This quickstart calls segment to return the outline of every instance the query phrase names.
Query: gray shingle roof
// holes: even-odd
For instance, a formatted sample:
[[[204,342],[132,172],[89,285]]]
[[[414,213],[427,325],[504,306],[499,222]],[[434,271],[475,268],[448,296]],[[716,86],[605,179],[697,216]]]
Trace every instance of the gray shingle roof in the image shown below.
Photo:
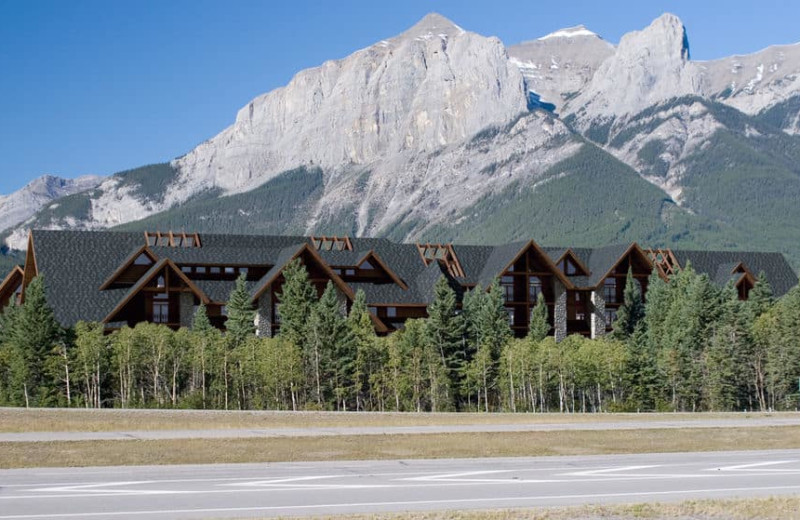
[[[798,284],[798,277],[781,253],[769,252],[712,251],[682,250],[672,249],[681,266],[685,267],[688,261],[697,272],[706,274],[718,284],[723,285],[732,277],[724,277],[724,269],[732,269],[741,262],[757,277],[763,270],[776,298],[782,296]]]
[[[80,320],[101,321],[134,287],[99,291],[101,284],[146,242],[141,232],[44,231],[36,229],[33,233],[38,269],[45,278],[48,299],[61,323],[69,326]],[[364,289],[369,304],[428,304],[432,300],[434,284],[444,275],[460,294],[464,285],[482,284],[487,287],[517,255],[529,241],[522,241],[496,246],[454,245],[454,250],[465,273],[463,278],[453,279],[437,261],[425,266],[415,244],[402,244],[379,238],[352,238],[354,251],[319,251],[321,258],[330,265],[353,265],[372,250],[409,288],[405,289],[393,283],[350,283],[352,290]],[[167,258],[178,264],[272,265],[263,279],[247,284],[251,294],[256,294],[305,245],[310,244],[308,237],[290,236],[202,235],[200,248],[151,247],[162,262]],[[682,266],[689,260],[696,270],[707,274],[720,286],[732,278],[731,271],[740,261],[754,274],[765,272],[776,296],[781,296],[798,283],[797,277],[781,253],[730,252],[673,250]],[[595,287],[630,245],[621,244],[597,248],[572,248],[573,252],[590,271],[590,276],[573,276],[568,278],[578,287]],[[225,302],[234,286],[234,281],[192,280],[213,301]],[[542,248],[554,263],[568,249],[564,247]]]

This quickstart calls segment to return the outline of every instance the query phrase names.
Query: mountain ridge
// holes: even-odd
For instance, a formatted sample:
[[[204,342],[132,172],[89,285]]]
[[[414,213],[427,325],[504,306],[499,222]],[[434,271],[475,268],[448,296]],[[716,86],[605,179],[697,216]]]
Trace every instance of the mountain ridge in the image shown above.
[[[713,189],[713,180],[700,169],[747,185],[745,172],[764,178],[763,189],[756,186],[754,197],[777,197],[775,207],[786,206],[772,186],[779,178],[793,195],[797,168],[780,159],[764,172],[758,165],[785,150],[800,150],[800,46],[773,46],[752,55],[707,61],[691,61],[687,31],[678,17],[666,13],[644,29],[626,34],[616,47],[582,26],[567,28],[506,48],[500,40],[471,32],[433,12],[402,33],[340,58],[297,73],[287,85],[261,95],[240,109],[233,124],[170,164],[153,165],[116,174],[81,194],[70,195],[71,215],[45,207],[6,235],[8,245],[21,246],[27,226],[96,229],[118,226],[182,224],[209,230],[241,220],[256,225],[254,214],[263,216],[270,233],[327,230],[357,235],[386,235],[396,239],[470,239],[470,230],[483,240],[500,234],[500,221],[516,231],[503,240],[548,232],[535,222],[547,222],[563,236],[580,236],[585,242],[640,239],[655,245],[682,244],[742,247],[753,228],[703,191]],[[575,180],[596,184],[606,182],[591,171],[593,162],[640,201],[603,191],[610,207],[599,206]],[[800,247],[788,246],[795,233],[781,224],[783,236],[756,237],[753,246],[777,248],[800,259]],[[757,225],[767,226],[774,216],[761,205],[743,202]],[[738,165],[723,167],[731,140],[738,143],[742,160]],[[287,215],[291,206],[297,213],[282,226],[275,215]],[[557,204],[542,198],[543,192],[560,198]],[[241,214],[236,204],[246,205],[251,216]]]

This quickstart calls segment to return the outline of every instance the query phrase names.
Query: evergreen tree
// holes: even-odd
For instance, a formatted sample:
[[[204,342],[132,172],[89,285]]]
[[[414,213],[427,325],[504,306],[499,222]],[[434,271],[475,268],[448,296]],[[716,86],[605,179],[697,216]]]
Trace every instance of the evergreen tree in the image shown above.
[[[214,328],[210,322],[205,304],[201,302],[194,314],[192,324],[192,331],[199,334],[203,334]]]
[[[369,382],[376,369],[375,362],[375,344],[376,336],[367,305],[365,295],[362,290],[358,290],[350,312],[347,319],[348,335],[346,342],[350,345],[349,354],[354,357],[351,374],[346,374],[343,379],[352,381],[353,388],[352,397],[355,401],[356,411],[365,409],[369,398]]]
[[[617,312],[617,318],[614,324],[613,336],[617,339],[624,340],[630,338],[633,334],[638,324],[644,317],[645,312],[642,300],[640,286],[633,276],[630,266],[626,278],[626,284],[624,289],[623,302]]]
[[[464,329],[462,317],[456,313],[457,302],[455,293],[451,287],[447,278],[443,275],[437,281],[434,287],[434,299],[428,307],[428,317],[426,321],[427,335],[428,339],[438,352],[447,377],[447,386],[449,390],[447,399],[448,403],[440,403],[443,409],[448,408],[453,405],[455,400],[454,389],[459,386],[459,379],[466,360],[465,346],[463,339]]]
[[[541,341],[546,337],[550,330],[548,311],[547,305],[545,304],[544,295],[540,292],[538,296],[537,301],[531,312],[530,323],[529,327],[528,338],[530,341],[537,342]]]
[[[232,348],[241,344],[250,336],[255,334],[255,311],[253,307],[252,299],[246,285],[246,277],[244,273],[237,278],[235,286],[229,297],[226,307],[227,309],[227,319],[226,324],[227,336]]]
[[[480,308],[476,320],[476,327],[479,339],[478,350],[472,362],[470,371],[473,378],[477,378],[483,394],[483,411],[489,411],[491,401],[495,401],[495,395],[490,396],[490,392],[494,393],[496,386],[497,371],[500,354],[506,344],[513,335],[509,323],[509,315],[505,305],[504,295],[499,285],[499,281],[495,279],[489,289],[483,304]]]
[[[347,339],[347,326],[342,307],[333,283],[329,281],[323,294],[317,303],[313,305],[308,325],[308,332],[307,342],[312,358],[314,395],[317,405],[321,407],[331,399],[335,386],[333,365],[336,352],[340,350],[341,343]]]
[[[17,311],[13,312],[13,322],[6,323],[6,339],[9,343],[9,349],[16,351],[12,353],[11,386],[17,397],[16,402],[28,406],[47,406],[56,399],[57,387],[47,376],[46,361],[63,337],[63,332],[46,300],[44,277],[39,276],[33,279],[26,289],[24,302]]]
[[[280,335],[285,339],[299,348],[303,356],[303,364],[306,383],[305,388],[315,388],[316,373],[315,354],[312,346],[308,343],[309,333],[309,325],[312,313],[317,297],[317,292],[309,279],[308,272],[299,259],[294,259],[288,264],[283,273],[284,279],[278,299],[280,303],[278,308],[280,316]]]

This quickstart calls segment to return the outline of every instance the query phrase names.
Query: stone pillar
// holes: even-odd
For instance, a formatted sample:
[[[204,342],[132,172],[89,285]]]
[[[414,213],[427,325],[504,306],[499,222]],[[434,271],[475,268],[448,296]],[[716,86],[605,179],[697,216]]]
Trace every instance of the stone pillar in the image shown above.
[[[272,290],[271,288],[259,297],[254,323],[256,330],[256,335],[260,337],[272,337],[272,324],[273,320],[272,311]]]
[[[179,326],[188,328],[192,326],[195,311],[194,306],[194,294],[187,292],[182,292],[179,296]]]
[[[591,296],[589,313],[590,311],[591,338],[598,338],[604,336],[606,332],[605,301],[601,291],[592,291]]]
[[[566,338],[567,334],[567,292],[565,287],[559,280],[555,279],[554,282],[554,294],[555,300],[553,321],[554,325],[554,336],[556,341],[558,342]]]

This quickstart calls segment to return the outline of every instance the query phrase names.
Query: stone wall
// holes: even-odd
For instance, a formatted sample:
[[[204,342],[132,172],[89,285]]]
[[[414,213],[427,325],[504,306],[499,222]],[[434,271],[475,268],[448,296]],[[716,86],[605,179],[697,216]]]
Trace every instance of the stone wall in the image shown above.
[[[605,301],[601,291],[592,291],[591,295],[590,306],[591,337],[594,338],[602,337],[606,332]]]
[[[558,280],[554,280],[554,295],[555,299],[554,312],[554,336],[556,341],[560,341],[566,338],[567,334],[567,292],[565,286]]]
[[[272,311],[272,289],[269,289],[259,298],[255,318],[256,335],[262,337],[271,337],[272,333],[272,324],[273,320]]]
[[[188,328],[192,326],[195,311],[194,304],[194,294],[187,292],[182,292],[179,296],[179,320],[180,326]]]

